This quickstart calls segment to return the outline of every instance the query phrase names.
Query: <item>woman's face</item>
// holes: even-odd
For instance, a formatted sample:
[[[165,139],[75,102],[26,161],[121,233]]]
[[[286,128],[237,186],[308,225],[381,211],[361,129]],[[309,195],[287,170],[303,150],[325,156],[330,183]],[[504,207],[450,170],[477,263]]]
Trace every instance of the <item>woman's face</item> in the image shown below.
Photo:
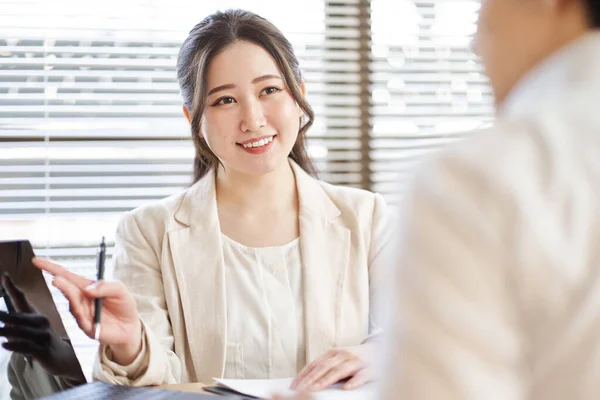
[[[285,163],[297,138],[302,112],[285,83],[285,81],[274,60],[266,50],[255,44],[245,41],[238,41],[225,49],[212,60],[207,71],[207,98],[201,125],[201,134],[210,148],[227,170],[249,175],[261,175],[273,171]]]

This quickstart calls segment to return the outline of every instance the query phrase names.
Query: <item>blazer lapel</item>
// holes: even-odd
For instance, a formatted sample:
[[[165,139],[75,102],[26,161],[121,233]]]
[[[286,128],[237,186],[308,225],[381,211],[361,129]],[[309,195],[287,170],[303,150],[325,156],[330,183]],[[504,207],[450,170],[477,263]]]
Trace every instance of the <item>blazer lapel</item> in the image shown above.
[[[317,180],[311,177],[296,164],[292,163],[296,179],[300,206],[299,217],[301,256],[304,269],[304,302],[306,353],[307,364],[331,348],[337,347],[339,341],[343,288],[349,257],[351,235],[350,230],[338,222],[340,211],[327,195]]]
[[[224,265],[220,229],[217,209],[214,173],[210,173],[188,190],[174,218],[182,224],[182,228],[169,232],[169,242],[179,289],[190,352],[195,371],[196,379],[209,379],[222,376],[224,371],[226,344],[226,314]]]

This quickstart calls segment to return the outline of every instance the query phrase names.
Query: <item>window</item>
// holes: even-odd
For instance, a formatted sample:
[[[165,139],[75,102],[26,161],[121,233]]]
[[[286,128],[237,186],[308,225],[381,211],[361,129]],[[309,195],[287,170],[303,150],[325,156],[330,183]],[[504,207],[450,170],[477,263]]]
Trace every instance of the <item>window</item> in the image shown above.
[[[470,49],[471,40],[476,28],[479,1],[453,1],[372,0],[371,99],[370,166],[371,188],[387,196],[389,202],[394,203],[401,199],[402,190],[407,186],[398,183],[405,182],[425,155],[463,137],[465,133],[490,121],[493,112],[492,95],[481,67]]]
[[[452,132],[473,128],[492,118],[491,95],[476,59],[469,51],[469,41],[475,25],[478,1],[340,0],[303,0],[302,6],[284,1],[248,0],[106,0],[97,4],[70,0],[0,0],[0,239],[28,238],[39,256],[49,256],[76,272],[93,279],[95,250],[102,235],[112,245],[118,217],[125,211],[176,192],[191,182],[192,145],[189,139],[189,128],[181,112],[181,101],[176,81],[175,65],[178,48],[192,26],[214,10],[241,7],[257,12],[278,25],[293,43],[305,74],[310,101],[318,116],[309,133],[309,148],[327,181],[380,191],[393,204],[402,187],[398,175],[407,176],[423,155],[463,136]],[[88,377],[96,346],[77,329],[60,294],[54,293]]]

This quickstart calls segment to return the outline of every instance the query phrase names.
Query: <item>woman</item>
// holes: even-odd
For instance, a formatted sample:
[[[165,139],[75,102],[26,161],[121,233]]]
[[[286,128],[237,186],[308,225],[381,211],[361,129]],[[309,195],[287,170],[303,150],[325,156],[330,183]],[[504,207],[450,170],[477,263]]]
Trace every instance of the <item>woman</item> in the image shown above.
[[[365,191],[328,185],[310,176],[315,170],[306,152],[305,134],[313,120],[313,113],[304,96],[305,86],[291,44],[273,24],[249,12],[239,10],[215,13],[194,27],[180,49],[177,71],[184,102],[183,112],[189,121],[196,150],[195,183],[184,192],[125,214],[117,231],[113,271],[120,282],[103,282],[89,288],[92,283],[49,262],[37,260],[35,265],[57,276],[53,283],[66,295],[80,327],[93,338],[93,298],[104,297],[99,359],[95,369],[95,378],[117,384],[142,385],[197,381],[210,383],[214,377],[239,378],[272,378],[298,376],[293,386],[316,391],[344,378],[351,378],[346,384],[349,389],[369,380],[368,356],[374,343],[365,339],[376,330],[370,315],[382,280],[384,252],[388,240],[386,207],[381,197]]]

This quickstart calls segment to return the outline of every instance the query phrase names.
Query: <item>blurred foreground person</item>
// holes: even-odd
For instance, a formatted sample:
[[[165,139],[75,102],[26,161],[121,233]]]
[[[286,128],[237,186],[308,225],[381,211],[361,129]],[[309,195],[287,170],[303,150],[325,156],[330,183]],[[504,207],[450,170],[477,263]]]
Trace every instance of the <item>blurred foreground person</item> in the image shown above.
[[[384,399],[503,399],[600,399],[600,162],[600,0],[483,0],[475,44],[492,85],[498,109],[496,126],[442,154],[423,168],[406,200],[402,228],[402,250],[398,259],[391,333],[386,351]]]

